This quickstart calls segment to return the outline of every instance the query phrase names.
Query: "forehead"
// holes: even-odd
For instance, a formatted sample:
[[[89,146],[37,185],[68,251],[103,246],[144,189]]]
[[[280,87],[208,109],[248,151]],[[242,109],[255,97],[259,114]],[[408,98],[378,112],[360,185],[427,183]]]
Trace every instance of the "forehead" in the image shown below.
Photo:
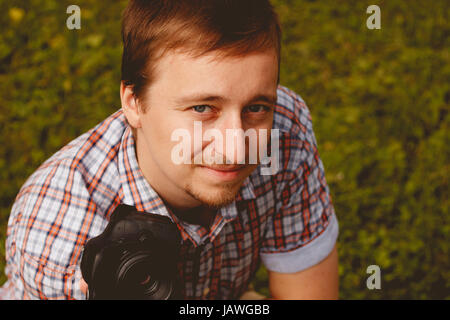
[[[218,94],[228,95],[232,93],[249,94],[255,94],[255,91],[262,91],[259,93],[267,93],[276,90],[278,75],[278,57],[275,50],[264,51],[251,53],[240,56],[228,56],[221,52],[213,52],[199,56],[193,56],[192,54],[181,52],[172,52],[165,55],[159,60],[155,70],[154,82],[151,86],[152,91],[162,94],[181,95],[185,95],[204,90],[210,92],[215,92]]]

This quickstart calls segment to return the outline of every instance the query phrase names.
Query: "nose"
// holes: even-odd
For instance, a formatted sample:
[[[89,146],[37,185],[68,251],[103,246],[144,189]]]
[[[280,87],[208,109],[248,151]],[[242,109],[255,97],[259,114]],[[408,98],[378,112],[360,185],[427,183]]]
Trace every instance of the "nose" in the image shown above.
[[[246,150],[244,130],[242,122],[241,113],[233,110],[233,112],[229,112],[228,114],[224,114],[221,123],[218,124],[223,137],[223,147],[224,163],[229,164],[245,164],[246,154]]]

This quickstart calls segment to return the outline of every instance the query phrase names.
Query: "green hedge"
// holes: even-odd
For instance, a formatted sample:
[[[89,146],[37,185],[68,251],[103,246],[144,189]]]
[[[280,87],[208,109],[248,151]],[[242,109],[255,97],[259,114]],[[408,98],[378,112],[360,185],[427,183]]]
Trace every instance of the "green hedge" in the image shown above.
[[[281,83],[300,93],[311,109],[316,136],[340,225],[339,245],[341,299],[450,299],[449,225],[449,107],[450,93],[449,6],[446,0],[424,1],[378,1],[381,11],[381,30],[368,30],[366,25],[368,1],[317,1],[275,0],[284,30]],[[66,25],[66,8],[73,2],[52,0],[16,1],[0,0],[0,98],[0,283],[4,283],[4,243],[7,219],[15,196],[27,177],[47,158],[65,144],[91,127],[120,107],[119,90],[121,52],[120,13],[126,2],[96,2],[80,0],[75,3],[81,7],[81,30],[67,30]],[[382,290],[367,290],[366,285],[366,268],[373,264],[381,266]],[[266,270],[261,267],[253,284],[258,291],[268,294]]]

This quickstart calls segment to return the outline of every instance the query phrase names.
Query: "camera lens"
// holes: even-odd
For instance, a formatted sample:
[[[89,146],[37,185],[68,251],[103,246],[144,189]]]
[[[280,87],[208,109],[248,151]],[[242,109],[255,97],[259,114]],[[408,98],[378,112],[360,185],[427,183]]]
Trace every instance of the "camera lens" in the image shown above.
[[[162,278],[155,269],[148,252],[139,252],[124,256],[118,269],[117,284],[118,292],[126,299],[164,300],[169,298],[172,295],[173,289],[172,281]]]

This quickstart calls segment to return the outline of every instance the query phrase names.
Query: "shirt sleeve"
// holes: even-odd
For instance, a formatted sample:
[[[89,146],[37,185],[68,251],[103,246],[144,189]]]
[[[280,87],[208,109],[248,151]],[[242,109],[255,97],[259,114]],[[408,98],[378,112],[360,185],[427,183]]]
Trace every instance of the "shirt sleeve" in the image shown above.
[[[80,290],[81,271],[79,265],[84,244],[89,236],[89,231],[93,223],[98,223],[95,216],[96,206],[89,198],[89,194],[81,175],[74,167],[74,163],[61,161],[49,161],[34,173],[23,186],[16,199],[9,218],[6,243],[6,266],[5,270],[8,280],[0,292],[3,297],[10,299],[85,299],[85,295]]]
[[[277,205],[275,213],[269,217],[264,240],[260,252],[261,260],[268,270],[283,273],[294,273],[311,267],[319,263],[330,254],[337,240],[339,229],[328,186],[326,182],[324,168],[318,152],[316,140],[312,128],[312,121],[308,108],[300,97],[291,91],[287,91],[285,105],[293,106],[282,112],[295,118],[294,124],[280,144],[283,167],[280,180],[284,182],[277,191]]]

